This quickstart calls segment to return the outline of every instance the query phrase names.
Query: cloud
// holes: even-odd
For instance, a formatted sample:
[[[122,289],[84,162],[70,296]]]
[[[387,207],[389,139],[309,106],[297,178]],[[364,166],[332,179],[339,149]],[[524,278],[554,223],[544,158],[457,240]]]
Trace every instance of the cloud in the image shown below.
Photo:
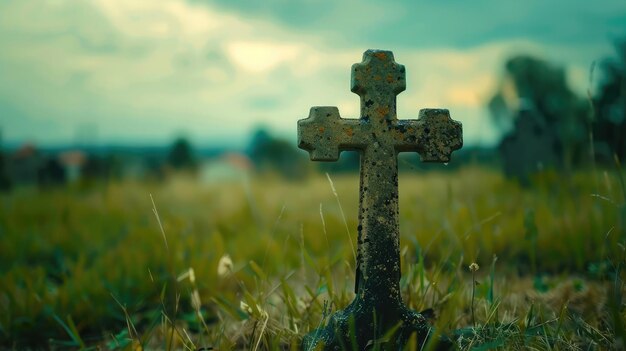
[[[243,15],[232,8],[182,0],[96,0],[89,2],[78,0],[22,0],[0,2],[0,112],[0,126],[9,141],[35,140],[42,143],[70,143],[85,125],[94,125],[100,142],[160,143],[169,141],[176,133],[185,132],[198,144],[215,144],[224,142],[240,146],[253,127],[262,123],[295,140],[296,119],[307,117],[309,107],[317,105],[338,105],[343,117],[358,117],[359,99],[349,90],[350,64],[360,61],[368,39],[337,46],[332,39],[345,23],[352,24],[351,31],[359,32],[360,21],[350,20],[336,27],[337,14],[324,11],[309,14],[326,27],[316,29],[314,20],[304,26],[277,20],[270,15]],[[454,118],[463,121],[466,143],[494,144],[500,134],[491,125],[483,105],[495,87],[503,60],[515,52],[532,52],[566,65],[575,83],[582,86],[589,62],[611,50],[609,44],[583,45],[549,45],[527,39],[489,41],[469,47],[402,45],[394,49],[396,60],[407,67],[407,91],[398,97],[399,118],[415,118],[421,107],[448,107]],[[389,12],[379,3],[368,3],[359,7],[372,30],[381,29],[389,22],[405,16],[397,5],[389,5]],[[351,3],[333,3],[332,7],[345,17]],[[393,43],[395,36],[388,33],[389,42]]]
[[[206,4],[253,18],[261,18],[280,23],[299,30],[317,33],[326,32],[328,44],[334,47],[353,45],[364,47],[386,46],[396,49],[434,47],[469,47],[511,39],[525,39],[546,44],[593,44],[604,40],[609,36],[626,36],[626,2],[619,0],[555,0],[551,1],[531,0],[516,2],[493,0],[453,1],[428,0],[420,1],[349,0],[337,1],[330,0],[302,1],[267,0],[263,1],[249,0],[238,1],[224,0],[190,0],[195,4]]]
[[[292,60],[297,57],[301,49],[299,45],[295,44],[286,44],[278,42],[248,41],[237,41],[227,44],[226,49],[228,55],[236,65],[247,71],[256,73],[266,71],[274,68],[282,63]]]

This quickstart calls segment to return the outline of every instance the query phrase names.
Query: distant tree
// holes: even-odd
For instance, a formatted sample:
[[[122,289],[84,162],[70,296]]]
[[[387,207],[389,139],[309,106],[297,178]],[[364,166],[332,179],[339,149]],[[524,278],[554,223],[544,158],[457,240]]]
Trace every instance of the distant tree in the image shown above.
[[[9,189],[10,189],[11,185],[7,172],[7,162],[6,156],[2,148],[1,139],[0,140],[0,191],[5,191]]]
[[[253,133],[246,151],[254,164],[256,169],[261,172],[274,171],[287,178],[293,179],[303,177],[306,175],[308,168],[306,162],[305,154],[299,151],[294,144],[282,139],[273,137],[265,128],[257,128]]]
[[[167,159],[169,165],[178,170],[195,170],[197,164],[196,160],[194,156],[192,147],[189,141],[185,138],[180,138],[176,139],[170,149]]]
[[[42,188],[48,188],[62,185],[66,183],[67,178],[65,170],[57,158],[53,157],[47,157],[44,161],[40,167],[37,172],[37,177],[38,185]]]
[[[616,58],[608,58],[601,62],[602,76],[602,80],[596,95],[593,99],[594,109],[593,131],[596,144],[596,150],[601,159],[612,159],[613,152],[623,161],[626,157],[626,37],[623,41],[616,43],[615,48],[618,54]]]
[[[360,167],[360,153],[357,151],[342,151],[339,160],[336,162],[321,162],[316,164],[322,172],[342,173],[347,172],[358,172]]]
[[[5,191],[11,188],[11,184],[7,172],[7,160],[3,148],[2,131],[0,128],[0,191]]]
[[[524,116],[530,111],[535,119],[534,124],[541,127],[538,133],[555,139],[554,145],[550,144],[558,159],[568,168],[581,163],[588,154],[589,108],[588,101],[577,96],[567,84],[565,72],[562,67],[556,66],[544,60],[528,56],[517,56],[508,60],[505,65],[505,72],[498,89],[488,103],[492,118],[496,124],[504,130],[510,130],[512,134],[516,133],[516,128],[527,125],[527,123],[516,123],[517,118]],[[509,155],[504,155],[504,162],[517,162],[513,159],[508,160]],[[532,162],[532,154],[527,159]],[[527,141],[532,143],[532,138]]]
[[[87,156],[86,161],[82,167],[82,175],[83,185],[89,185],[97,183],[99,181],[107,182],[112,180],[121,178],[122,170],[121,161],[114,155],[98,155],[92,154]]]

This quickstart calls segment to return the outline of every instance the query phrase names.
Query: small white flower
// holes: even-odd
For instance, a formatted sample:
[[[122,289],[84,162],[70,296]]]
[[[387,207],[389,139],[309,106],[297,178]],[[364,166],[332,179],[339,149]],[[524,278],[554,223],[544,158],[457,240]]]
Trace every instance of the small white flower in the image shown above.
[[[245,302],[244,301],[240,301],[240,309],[246,313],[250,316],[256,317],[263,316],[267,318],[268,318],[268,313],[264,310],[262,308],[259,304],[255,304],[256,310],[256,311],[249,305]]]
[[[217,272],[219,277],[224,277],[232,272],[233,268],[233,263],[229,255],[228,254],[224,254],[220,259],[218,265]]]
[[[240,309],[248,314],[252,314],[253,313],[252,309],[246,302],[242,301],[240,301]]]
[[[478,264],[474,262],[469,265],[469,270],[472,272],[476,272],[480,268]]]

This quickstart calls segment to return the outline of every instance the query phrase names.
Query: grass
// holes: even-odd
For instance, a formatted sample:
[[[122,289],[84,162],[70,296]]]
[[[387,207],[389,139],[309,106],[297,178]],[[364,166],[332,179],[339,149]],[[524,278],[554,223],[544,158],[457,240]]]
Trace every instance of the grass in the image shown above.
[[[24,188],[0,196],[0,348],[52,348],[155,349],[276,350],[297,349],[303,335],[322,325],[330,312],[348,305],[352,298],[355,262],[350,240],[357,238],[358,176],[331,174],[332,186],[323,174],[301,182],[287,182],[265,177],[253,178],[247,183],[200,184],[182,176],[160,184],[122,182],[89,188],[79,186],[42,192]],[[469,167],[453,173],[403,173],[400,177],[400,212],[402,275],[401,286],[406,303],[415,310],[434,309],[436,330],[449,334],[460,349],[618,349],[625,344],[625,293],[626,195],[617,171],[578,172],[567,177],[547,172],[536,179],[532,188],[524,189],[492,170]],[[468,266],[475,261],[481,268],[473,273]],[[407,348],[420,349],[414,339]]]

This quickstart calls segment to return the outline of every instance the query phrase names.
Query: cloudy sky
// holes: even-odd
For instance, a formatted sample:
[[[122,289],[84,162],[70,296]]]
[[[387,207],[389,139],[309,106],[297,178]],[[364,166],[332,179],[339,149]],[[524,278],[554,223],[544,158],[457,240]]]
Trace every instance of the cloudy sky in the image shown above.
[[[306,117],[311,105],[338,105],[343,117],[358,117],[359,99],[349,89],[351,63],[360,62],[363,51],[369,48],[392,49],[398,62],[407,67],[407,90],[398,97],[399,118],[416,118],[420,107],[449,107],[454,118],[463,122],[466,143],[489,145],[497,141],[500,133],[492,127],[484,104],[498,84],[504,60],[514,54],[531,53],[565,66],[570,84],[581,94],[587,89],[590,63],[613,54],[612,41],[626,36],[626,0],[536,0],[514,1],[490,0],[430,0],[396,1],[374,0],[241,0],[0,0],[0,127],[4,143],[34,142],[45,145],[89,142],[96,144],[122,143],[139,145],[165,143],[182,134],[198,145],[244,145],[252,129],[261,124],[295,141],[296,120]]]

